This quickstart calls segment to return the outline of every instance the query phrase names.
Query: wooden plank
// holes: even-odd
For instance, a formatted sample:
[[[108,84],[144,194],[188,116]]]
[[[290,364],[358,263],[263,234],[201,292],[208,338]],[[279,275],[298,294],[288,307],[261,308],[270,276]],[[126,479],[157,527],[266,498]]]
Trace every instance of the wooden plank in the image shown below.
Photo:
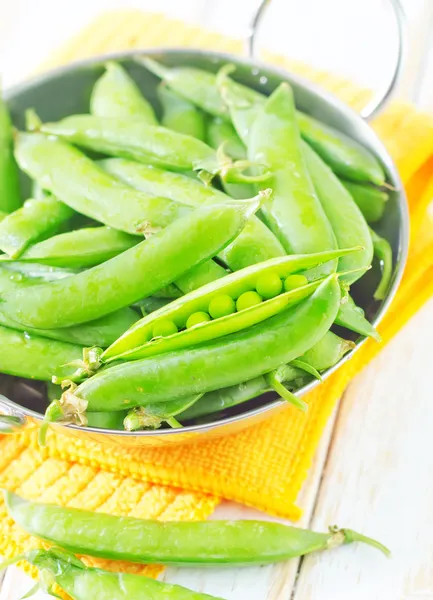
[[[238,600],[243,597],[252,600],[281,600],[285,598],[289,598],[298,569],[298,561],[294,560],[289,563],[259,567],[236,569],[182,569],[168,568],[164,574],[164,580],[178,584],[229,600]],[[299,497],[299,505],[305,509],[302,519],[297,525],[305,528],[310,521],[322,473],[323,465],[326,458],[335,418],[335,413],[325,431],[307,481]],[[230,519],[258,519],[275,520],[270,516],[253,509],[227,502],[218,508],[213,518]]]
[[[357,378],[347,391],[338,420],[331,450],[312,523],[314,528],[323,529],[338,518],[339,525],[353,528],[376,537],[392,549],[392,558],[388,560],[372,549],[358,545],[311,557],[303,561],[294,600],[398,600],[433,600],[433,538],[431,534],[433,491],[433,416],[430,380],[432,350],[430,333],[433,329],[433,301],[430,301],[390,345],[383,350],[378,359]]]

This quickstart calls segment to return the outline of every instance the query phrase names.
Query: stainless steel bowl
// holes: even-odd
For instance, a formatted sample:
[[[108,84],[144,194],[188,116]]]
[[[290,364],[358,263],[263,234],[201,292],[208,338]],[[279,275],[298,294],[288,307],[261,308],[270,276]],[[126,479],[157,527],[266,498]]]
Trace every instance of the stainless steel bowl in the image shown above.
[[[297,105],[300,109],[343,132],[363,144],[379,158],[387,175],[387,180],[395,190],[391,192],[384,216],[378,226],[378,232],[389,240],[393,248],[394,266],[392,282],[385,301],[379,303],[372,300],[375,281],[366,277],[353,289],[358,302],[375,325],[380,322],[397,290],[404,268],[408,250],[409,222],[406,198],[399,175],[387,151],[364,119],[336,98],[305,79],[255,60],[214,52],[185,49],[164,49],[139,52],[170,66],[188,65],[216,72],[227,61],[236,65],[235,79],[269,95],[282,81],[288,81],[293,87]],[[63,67],[18,86],[6,95],[15,126],[24,128],[24,113],[27,108],[34,107],[43,120],[57,120],[71,114],[87,112],[92,86],[104,71],[104,63],[108,60],[118,60],[125,66],[148,98],[157,105],[156,96],[157,79],[143,67],[134,62],[135,51],[95,58]],[[182,429],[135,432],[126,432],[55,425],[59,429],[72,435],[105,443],[133,446],[162,445],[195,441],[228,434],[249,426],[281,409],[286,404],[271,394],[255,402],[252,409],[250,402],[236,413],[209,424],[187,426]],[[0,402],[0,409],[6,416],[3,420],[4,430],[14,431],[41,421],[43,395],[39,386],[4,376],[0,380],[0,390],[4,395]],[[375,112],[391,92],[398,78],[401,61],[401,46],[392,78],[381,98],[369,105],[365,113]],[[251,49],[255,47],[255,34],[260,17],[269,0],[263,0],[248,41]],[[353,350],[335,366],[324,374],[325,379],[358,351],[365,340],[360,338]],[[314,381],[299,391],[299,395],[307,394],[321,383]],[[399,27],[401,32],[401,16],[397,13]],[[391,0],[397,6],[397,0]]]

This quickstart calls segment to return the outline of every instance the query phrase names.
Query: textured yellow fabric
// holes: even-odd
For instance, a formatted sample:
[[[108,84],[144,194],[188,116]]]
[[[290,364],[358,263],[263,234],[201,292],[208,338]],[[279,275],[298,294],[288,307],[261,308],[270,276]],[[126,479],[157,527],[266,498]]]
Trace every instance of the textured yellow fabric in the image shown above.
[[[300,510],[295,503],[328,417],[349,382],[380,349],[381,345],[369,341],[350,361],[308,397],[309,410],[305,415],[290,407],[265,422],[235,435],[210,441],[169,448],[111,449],[92,442],[84,445],[80,440],[50,431],[47,448],[42,452],[37,448],[35,432],[28,431],[15,438],[4,438],[0,443],[0,486],[9,488],[31,498],[115,513],[172,519],[194,519],[207,517],[222,497],[260,508],[268,512],[294,519],[300,518]],[[403,282],[394,303],[379,328],[385,344],[433,293],[433,227],[427,210],[433,195],[433,119],[408,105],[394,104],[372,124],[396,161],[408,192],[412,225],[410,256]],[[234,53],[242,51],[240,42],[155,15],[144,14],[137,11],[123,11],[104,15],[58,52],[45,64],[46,68],[93,55],[133,48],[148,48],[154,46],[184,46],[216,49]],[[356,109],[361,108],[369,97],[369,92],[358,88],[346,81],[269,54],[267,59],[302,74],[327,88]],[[4,516],[4,507],[0,506],[2,517],[0,532],[0,554],[11,556],[32,542]],[[128,565],[127,570],[149,572],[145,568]]]

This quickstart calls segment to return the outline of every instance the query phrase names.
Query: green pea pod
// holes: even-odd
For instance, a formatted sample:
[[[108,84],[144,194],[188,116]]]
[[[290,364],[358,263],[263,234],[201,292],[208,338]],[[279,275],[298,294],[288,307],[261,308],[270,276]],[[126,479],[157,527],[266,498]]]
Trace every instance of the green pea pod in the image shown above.
[[[137,85],[124,68],[118,63],[111,61],[105,64],[106,71],[95,84],[90,99],[90,112],[94,115],[99,117],[126,118],[132,117],[151,125],[157,125],[157,120],[151,104],[145,99]]]
[[[269,178],[267,172],[254,176],[248,176],[243,173],[245,166],[243,162],[240,169],[225,156],[221,156],[206,144],[200,140],[163,127],[149,125],[130,118],[105,118],[88,115],[77,115],[68,117],[56,123],[45,123],[40,130],[47,134],[56,136],[85,148],[116,157],[122,157],[176,171],[204,171],[213,176],[219,174],[223,178],[232,183],[249,181],[254,182],[265,181]]]
[[[333,229],[339,248],[348,248],[356,244],[364,247],[361,251],[341,257],[338,263],[339,271],[348,271],[348,273],[341,276],[341,280],[350,285],[362,276],[370,268],[373,257],[373,245],[368,226],[360,210],[350,195],[330,168],[322,160],[306,143],[302,143],[302,151],[317,194],[327,217]]]
[[[355,346],[354,342],[346,340],[329,331],[315,345],[302,355],[302,360],[313,366],[319,371],[323,371],[335,365],[348,351],[353,349]]]
[[[222,294],[227,295],[235,300],[244,293],[254,289],[259,276],[268,273],[277,274],[281,280],[294,273],[315,267],[352,251],[354,249],[330,251],[316,254],[284,256],[251,266],[227,276],[178,299],[141,319],[109,348],[103,353],[102,360],[112,360],[147,343],[152,339],[154,326],[159,322],[170,320],[179,328],[184,327],[191,314],[198,312],[208,312],[211,301]],[[212,327],[213,322],[218,324],[218,319],[201,327]],[[160,339],[153,345],[165,344],[164,339]],[[261,310],[265,303],[252,307]]]
[[[78,558],[60,549],[52,548],[48,550],[31,550],[13,559],[0,564],[0,568],[4,568],[20,560],[25,560],[39,569],[43,584],[38,584],[31,591],[32,595],[40,588],[49,593],[54,593],[52,588],[55,583],[73,600],[88,600],[92,598],[100,600],[129,600],[142,598],[164,600],[224,600],[204,593],[191,591],[181,586],[166,583],[142,576],[120,572],[111,572],[86,567]]]
[[[132,326],[137,319],[137,314],[131,308],[123,308],[113,313],[81,325],[56,329],[39,329],[21,325],[2,313],[0,304],[0,325],[38,336],[85,346],[95,346],[106,347],[113,343],[116,339]],[[22,273],[18,273],[4,268],[0,268],[0,295],[37,285],[43,282],[43,278],[32,278]]]
[[[386,178],[383,168],[375,156],[359,143],[340,132],[298,111],[297,117],[302,136],[331,168],[339,176],[353,181],[370,182],[380,186],[385,184]]]
[[[368,184],[356,183],[344,180],[340,181],[348,191],[357,204],[364,216],[367,222],[374,223],[380,220],[384,213],[386,203],[388,199],[388,193]]]
[[[0,249],[12,258],[16,258],[20,256],[28,246],[32,243],[57,232],[60,226],[72,217],[75,212],[69,207],[51,196],[38,200],[32,199],[26,201],[23,206],[12,213],[0,223]]]
[[[68,232],[52,237],[31,246],[20,256],[20,261],[31,262],[61,267],[80,268],[86,268],[97,265],[110,259],[137,244],[141,238],[107,227],[89,227]]]
[[[218,76],[198,69],[180,68],[168,68],[148,58],[137,57],[137,61],[159,77],[173,89],[211,115],[232,120],[236,130],[242,141],[248,145],[249,130],[256,117],[258,107],[265,102],[265,96],[230,79],[227,74],[235,68],[231,65],[224,66]],[[385,183],[385,175],[382,167],[374,155],[360,144],[342,133],[297,110],[297,120],[303,137],[332,169],[338,175],[354,181],[371,182],[380,186]]]
[[[371,337],[380,343],[381,337],[377,331],[369,321],[365,318],[363,310],[359,307],[358,308],[350,295],[346,294],[343,298],[338,314],[335,320],[336,324],[358,333],[364,336]]]
[[[148,194],[153,194],[196,207],[204,203],[211,203],[224,202],[228,200],[227,195],[209,186],[205,186],[195,180],[178,173],[173,173],[149,166],[122,159],[108,159],[100,163],[103,169],[113,176],[118,178],[125,183]],[[231,270],[235,271],[256,263],[286,254],[284,248],[273,233],[256,217],[252,217],[240,235],[220,253],[219,257]]]
[[[18,209],[22,204],[19,182],[19,178],[18,169],[13,154],[13,138],[12,125],[8,109],[0,95],[0,210],[6,213],[10,213]]]
[[[212,148],[217,149],[223,144],[225,152],[231,157],[235,159],[242,160],[246,158],[247,152],[246,148],[239,137],[234,128],[227,120],[220,117],[215,117],[209,120],[207,131],[207,142]]]
[[[172,89],[180,95],[211,115],[229,117],[227,107],[220,95],[216,86],[216,78],[215,74],[204,70],[188,67],[179,67],[169,68],[147,57],[136,56],[136,61],[158,77]]]
[[[82,401],[86,402],[88,410],[99,412],[130,408],[173,399],[183,398],[237,384],[268,372],[298,357],[314,345],[329,329],[335,318],[340,302],[340,288],[335,275],[330,275],[313,294],[301,303],[255,326],[195,348],[178,351],[151,358],[128,362],[102,370],[83,383],[74,392],[66,391],[61,402],[66,413],[73,414],[75,404],[82,406]]]
[[[178,415],[182,413],[197,402],[203,395],[199,394],[193,396],[180,399],[137,407],[131,410],[124,419],[124,428],[128,431],[135,431],[145,429],[158,429],[166,421],[172,428],[178,428],[183,426],[174,418]]]
[[[268,319],[305,299],[315,291],[320,284],[321,280],[316,281],[277,296],[264,302],[238,312],[213,320],[202,323],[165,337],[152,337],[145,343],[124,353],[107,358],[106,363],[115,360],[135,360],[186,348],[191,348],[205,342],[238,332]]]
[[[93,320],[127,306],[172,282],[183,273],[214,255],[241,231],[248,217],[256,211],[261,201],[259,197],[249,201],[236,202],[202,207],[179,220],[157,234],[104,263],[76,275],[54,282],[35,286],[28,290],[3,294],[1,307],[3,314],[23,325],[45,329],[65,327]]]
[[[204,113],[198,110],[195,105],[186,100],[163,84],[158,86],[158,97],[161,103],[163,110],[163,114],[161,122],[163,126],[183,134],[188,135],[203,141],[205,140],[205,134],[206,130]]]
[[[60,200],[78,212],[114,228],[133,234],[149,234],[167,225],[188,213],[190,209],[167,199],[148,195],[133,189],[110,176],[78,150],[58,140],[50,139],[40,134],[28,134],[20,133],[17,138],[15,151],[19,166],[31,177],[39,182]]]
[[[283,82],[269,98],[254,123],[249,136],[248,152],[250,159],[264,163],[272,170],[273,176],[270,181],[273,192],[272,196],[262,207],[263,216],[270,228],[279,239],[288,253],[312,253],[334,249],[337,247],[334,233],[315,191],[308,173],[301,150],[301,142],[295,118],[295,111],[292,89]],[[327,263],[320,272],[324,274],[335,271],[336,263]]]
[[[377,300],[382,300],[386,297],[392,276],[393,260],[392,248],[389,242],[385,239],[377,234],[374,230],[370,229],[371,236],[374,247],[374,254],[381,263],[382,275],[378,286],[374,293],[374,298]]]
[[[27,263],[19,261],[4,260],[0,265],[1,272],[5,271],[3,275],[0,279],[0,293],[10,289],[4,286],[8,278],[14,285],[24,278],[39,279],[39,283],[54,281],[68,277],[79,272],[78,270],[57,267],[53,267],[36,263]]]
[[[142,316],[145,316],[150,313],[160,309],[170,303],[171,300],[168,298],[161,298],[150,296],[134,303],[132,307],[142,313]]]
[[[73,373],[75,368],[66,366],[71,362],[79,360],[82,354],[82,346],[72,344],[44,338],[24,332],[20,332],[15,330],[0,326],[0,372],[6,374],[38,380],[50,381],[53,375],[65,377]]]
[[[4,491],[8,514],[18,525],[28,533],[72,552],[117,560],[125,560],[137,563],[154,563],[184,565],[200,564],[205,565],[229,564],[233,566],[274,563],[321,550],[325,550],[356,541],[364,542],[389,555],[389,551],[380,543],[350,530],[333,528],[327,533],[319,533],[273,522],[248,520],[187,522],[144,520],[131,517],[121,517],[47,504],[40,504],[26,500],[9,491]],[[127,598],[140,598],[134,595]]]

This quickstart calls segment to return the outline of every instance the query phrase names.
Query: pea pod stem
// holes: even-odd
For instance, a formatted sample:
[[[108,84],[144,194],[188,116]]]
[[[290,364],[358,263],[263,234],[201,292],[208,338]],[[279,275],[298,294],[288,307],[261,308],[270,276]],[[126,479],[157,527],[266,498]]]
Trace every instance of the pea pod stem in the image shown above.
[[[35,286],[24,292],[20,290],[3,295],[2,313],[24,325],[46,329],[69,326],[95,319],[130,304],[170,283],[182,274],[217,253],[241,231],[248,217],[256,211],[261,201],[259,197],[248,202],[233,202],[222,205],[205,206],[176,222],[158,234],[102,264],[63,280]]]
[[[11,492],[5,491],[5,499],[8,512],[18,525],[30,534],[70,551],[93,556],[142,563],[152,562],[181,565],[202,564],[229,564],[236,566],[251,564],[268,564],[308,554],[315,551],[326,550],[357,541],[361,541],[378,549],[388,555],[389,551],[378,542],[350,530],[333,528],[327,533],[320,533],[272,522],[254,521],[229,521],[177,522],[147,521],[129,517],[121,517],[31,502],[24,499]]]
[[[264,376],[270,388],[276,392],[286,401],[302,411],[306,413],[308,406],[302,399],[297,397],[294,393],[290,392],[277,377],[275,372],[272,371]]]

